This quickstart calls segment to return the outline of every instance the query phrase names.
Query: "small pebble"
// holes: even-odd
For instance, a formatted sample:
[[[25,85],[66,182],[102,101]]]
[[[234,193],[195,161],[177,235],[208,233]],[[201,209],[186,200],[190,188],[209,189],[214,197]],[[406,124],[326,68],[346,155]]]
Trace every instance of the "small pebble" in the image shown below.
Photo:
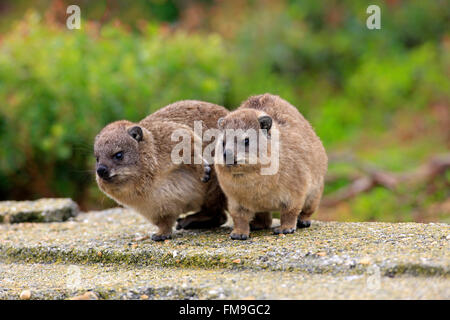
[[[25,290],[21,292],[20,295],[20,299],[23,300],[29,300],[31,297],[31,291],[29,290]]]
[[[146,295],[144,294],[139,297],[143,300],[147,300],[150,298]]]
[[[368,265],[371,264],[371,259],[369,257],[365,257],[361,259],[360,259],[359,263],[364,265]]]
[[[236,264],[240,264],[241,263],[241,259],[236,259],[232,261],[232,262]]]
[[[319,252],[315,255],[322,256],[326,256],[327,254],[327,253],[322,251],[320,252]]]

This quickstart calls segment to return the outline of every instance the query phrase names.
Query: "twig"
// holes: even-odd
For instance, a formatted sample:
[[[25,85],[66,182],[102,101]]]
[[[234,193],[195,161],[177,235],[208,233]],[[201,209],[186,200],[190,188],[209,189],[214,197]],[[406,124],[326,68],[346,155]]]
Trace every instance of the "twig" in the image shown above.
[[[361,193],[370,191],[372,189],[377,186],[381,186],[391,190],[393,190],[401,183],[416,183],[424,181],[431,181],[443,174],[450,168],[450,154],[445,154],[447,155],[433,157],[430,161],[414,170],[405,173],[399,174],[387,172],[375,169],[374,167],[358,162],[353,156],[346,157],[346,161],[350,162],[367,174],[356,179],[348,186],[340,189],[332,194],[325,197],[322,202],[322,206],[327,207],[331,207],[356,196]]]

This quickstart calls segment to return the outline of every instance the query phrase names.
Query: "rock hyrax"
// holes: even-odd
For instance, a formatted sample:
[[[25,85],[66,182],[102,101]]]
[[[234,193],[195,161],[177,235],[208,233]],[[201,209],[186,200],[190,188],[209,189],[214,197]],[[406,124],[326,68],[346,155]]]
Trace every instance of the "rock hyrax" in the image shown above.
[[[233,219],[234,228],[231,234],[232,239],[246,240],[249,236],[250,229],[270,228],[272,222],[271,211],[280,211],[281,226],[274,230],[275,234],[293,233],[297,228],[310,227],[310,217],[319,205],[324,186],[324,179],[327,169],[327,155],[320,140],[307,120],[291,104],[277,96],[266,94],[251,97],[238,108],[219,121],[219,127],[223,132],[218,142],[222,148],[216,149],[215,166],[219,182],[228,200],[228,209]],[[270,174],[261,174],[261,170],[270,162],[261,162],[277,155],[272,145],[273,140],[278,140],[278,169]],[[258,132],[256,152],[252,155],[249,148],[248,128]],[[236,136],[227,140],[226,129],[234,129]],[[236,145],[244,146],[242,156],[237,152]],[[259,154],[260,147],[267,145],[266,153]],[[249,163],[249,159],[256,155],[256,162]],[[223,155],[216,151],[223,150]]]
[[[164,240],[171,237],[172,228],[179,215],[193,211],[197,213],[179,221],[177,228],[202,228],[219,226],[226,221],[226,202],[225,197],[218,184],[215,172],[206,164],[174,164],[171,160],[172,149],[178,143],[170,138],[175,130],[184,129],[191,134],[191,140],[198,139],[192,130],[194,121],[202,120],[203,129],[217,128],[217,120],[229,113],[225,108],[211,103],[187,100],[174,103],[150,115],[138,123],[123,120],[114,122],[106,126],[95,138],[94,151],[96,159],[96,179],[100,189],[108,196],[122,205],[133,209],[144,216],[159,228],[158,232],[152,236],[152,240]],[[209,181],[205,183],[201,181],[206,175]]]

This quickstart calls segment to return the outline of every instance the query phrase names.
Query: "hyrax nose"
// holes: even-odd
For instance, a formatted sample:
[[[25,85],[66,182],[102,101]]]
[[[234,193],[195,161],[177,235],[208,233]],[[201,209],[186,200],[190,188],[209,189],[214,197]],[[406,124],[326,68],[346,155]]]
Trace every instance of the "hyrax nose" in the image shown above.
[[[109,173],[108,168],[104,165],[99,165],[96,171],[99,177],[100,177],[104,179],[109,177]]]

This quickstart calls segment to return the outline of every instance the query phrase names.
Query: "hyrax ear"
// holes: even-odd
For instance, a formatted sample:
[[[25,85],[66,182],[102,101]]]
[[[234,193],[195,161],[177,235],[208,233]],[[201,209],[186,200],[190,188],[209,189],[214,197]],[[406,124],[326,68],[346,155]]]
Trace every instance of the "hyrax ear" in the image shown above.
[[[217,124],[219,129],[222,129],[223,127],[224,122],[224,118],[222,117],[218,119]]]
[[[262,129],[266,129],[268,132],[271,128],[272,124],[272,118],[269,116],[266,115],[259,117],[258,120],[260,124],[260,128]]]
[[[137,126],[133,126],[127,130],[128,134],[134,139],[139,142],[143,140],[143,132],[141,127]]]

